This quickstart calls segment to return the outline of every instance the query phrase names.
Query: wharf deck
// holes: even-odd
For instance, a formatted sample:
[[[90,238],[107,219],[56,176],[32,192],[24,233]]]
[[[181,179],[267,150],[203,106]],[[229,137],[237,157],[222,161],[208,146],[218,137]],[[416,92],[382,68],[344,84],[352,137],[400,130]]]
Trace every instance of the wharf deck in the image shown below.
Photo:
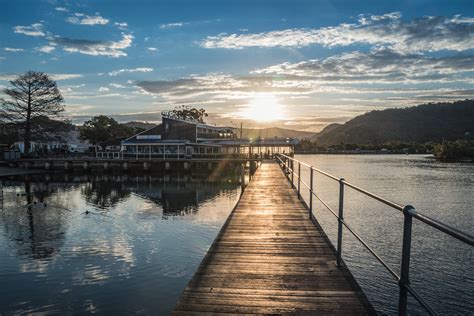
[[[259,168],[209,250],[192,279],[184,291],[174,310],[174,315],[215,314],[229,313],[236,314],[318,314],[362,315],[372,314],[373,310],[351,274],[344,265],[340,267],[336,267],[336,255],[327,237],[318,224],[310,220],[306,206],[301,202],[276,162],[264,162]]]

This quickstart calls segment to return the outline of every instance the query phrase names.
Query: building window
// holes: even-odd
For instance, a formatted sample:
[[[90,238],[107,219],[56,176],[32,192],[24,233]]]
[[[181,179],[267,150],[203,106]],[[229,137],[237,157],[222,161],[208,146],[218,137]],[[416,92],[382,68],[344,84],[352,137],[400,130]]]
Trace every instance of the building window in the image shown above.
[[[169,124],[167,123],[165,123],[165,132],[168,132],[169,130]]]

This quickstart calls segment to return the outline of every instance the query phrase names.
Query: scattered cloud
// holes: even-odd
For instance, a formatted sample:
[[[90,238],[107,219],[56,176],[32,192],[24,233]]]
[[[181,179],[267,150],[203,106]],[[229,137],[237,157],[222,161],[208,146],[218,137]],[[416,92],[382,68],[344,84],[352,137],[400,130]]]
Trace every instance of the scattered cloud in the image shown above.
[[[109,23],[109,20],[97,14],[95,16],[91,16],[80,13],[76,13],[72,16],[66,19],[66,21],[73,24],[88,25],[104,25]]]
[[[122,30],[126,30],[128,26],[128,23],[124,22],[115,22],[114,24],[118,29]]]
[[[66,80],[75,79],[83,77],[83,75],[81,74],[50,74],[51,78],[55,80]]]
[[[251,34],[220,34],[216,36],[209,36],[201,42],[201,46],[207,48],[216,48],[239,49],[250,47],[301,47],[315,44],[319,44],[327,47],[346,46],[359,43],[385,47],[402,53],[445,50],[462,51],[474,48],[474,19],[456,15],[452,17],[434,16],[427,16],[403,22],[401,13],[395,12],[382,15],[361,15],[356,23],[313,29],[303,28],[297,28]]]
[[[47,45],[37,48],[38,51],[44,53],[49,53],[56,49],[55,48],[54,46],[50,46]]]
[[[158,50],[158,48],[152,47],[148,47],[147,49],[152,52],[157,52]]]
[[[48,75],[54,80],[64,80],[75,79],[83,77],[83,75],[79,74],[60,74],[54,73]],[[8,81],[13,80],[17,78],[19,74],[16,74],[0,73],[0,81]]]
[[[99,92],[108,92],[110,89],[106,87],[100,87],[99,90]]]
[[[21,52],[25,50],[21,48],[14,48],[6,47],[5,46],[4,51],[11,52]]]
[[[56,7],[55,9],[56,11],[65,12],[69,12],[69,10],[67,8],[63,7]]]
[[[153,70],[153,68],[143,67],[142,68],[124,69],[115,70],[109,73],[110,76],[116,76],[122,73],[126,73],[141,72],[152,72]]]
[[[160,25],[160,29],[168,29],[181,27],[186,23],[180,22],[175,22],[177,23],[172,23],[164,24]]]
[[[449,81],[456,80],[460,81],[469,79],[468,72],[474,71],[474,55],[461,56],[427,57],[420,54],[401,54],[395,51],[386,49],[378,49],[367,53],[356,51],[333,56],[323,59],[310,60],[297,63],[284,63],[256,70],[251,73],[261,75],[282,76],[288,80],[305,81],[314,81],[318,83],[343,82],[353,83],[357,82],[364,83],[409,83]]]
[[[213,98],[218,95],[220,98],[231,99],[245,98],[256,93],[264,93],[271,92],[277,94],[295,94],[307,91],[309,89],[299,87],[295,84],[288,81],[275,80],[269,76],[235,76],[223,74],[210,74],[208,75],[188,77],[175,80],[140,81],[135,84],[140,88],[142,93],[149,94],[155,94],[174,100],[194,97]]]
[[[109,85],[113,87],[119,89],[123,89],[128,87],[125,86],[120,84],[114,83],[110,83]]]
[[[9,81],[13,80],[17,78],[17,75],[15,74],[10,74],[0,73],[0,81]]]
[[[14,33],[24,34],[25,35],[30,36],[41,37],[46,35],[44,31],[43,30],[43,24],[41,23],[35,23],[29,26],[15,26],[13,27]]]
[[[51,44],[55,44],[63,47],[63,50],[70,52],[74,52],[88,55],[97,56],[107,56],[116,58],[119,57],[127,56],[127,53],[123,50],[131,46],[134,37],[130,34],[122,34],[122,39],[118,41],[101,41],[81,39],[74,39],[63,37],[57,36],[49,38]]]

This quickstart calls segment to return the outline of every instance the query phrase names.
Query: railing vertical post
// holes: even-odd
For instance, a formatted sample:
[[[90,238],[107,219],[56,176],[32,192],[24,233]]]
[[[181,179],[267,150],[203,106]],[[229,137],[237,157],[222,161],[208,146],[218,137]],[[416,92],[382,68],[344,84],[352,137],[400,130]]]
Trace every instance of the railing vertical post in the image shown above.
[[[298,160],[298,184],[297,189],[298,195],[298,199],[301,199],[301,193],[300,189],[301,179],[301,164]]]
[[[290,160],[291,170],[291,178],[292,188],[294,188],[294,161],[292,160]]]
[[[344,182],[343,184],[344,179],[342,177],[339,181],[339,206],[338,225],[338,229],[337,250],[337,264],[338,268],[341,264],[342,254],[342,245],[343,231],[344,209]]]
[[[403,209],[404,218],[403,237],[402,253],[401,266],[401,270],[399,284],[399,299],[398,314],[404,316],[402,315],[407,315],[407,301],[408,291],[406,286],[410,284],[409,276],[410,260],[411,247],[412,227],[412,216],[410,212],[414,207],[410,205],[406,205]]]
[[[240,174],[241,180],[240,178],[241,184],[241,196],[244,192],[245,188],[245,169],[243,164],[241,162],[240,165]]]
[[[310,189],[309,206],[309,216],[310,220],[312,218],[313,210],[313,169],[314,168],[310,167]]]

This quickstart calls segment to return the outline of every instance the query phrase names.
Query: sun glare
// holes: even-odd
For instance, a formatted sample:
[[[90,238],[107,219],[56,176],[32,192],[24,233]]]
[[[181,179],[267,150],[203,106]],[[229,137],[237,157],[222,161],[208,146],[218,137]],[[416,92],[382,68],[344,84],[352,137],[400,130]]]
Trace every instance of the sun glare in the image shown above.
[[[247,105],[243,109],[239,114],[242,118],[249,119],[261,122],[266,122],[282,120],[284,119],[284,107],[279,103],[277,98],[274,95],[265,93],[266,94],[259,94],[255,95],[252,101]]]

